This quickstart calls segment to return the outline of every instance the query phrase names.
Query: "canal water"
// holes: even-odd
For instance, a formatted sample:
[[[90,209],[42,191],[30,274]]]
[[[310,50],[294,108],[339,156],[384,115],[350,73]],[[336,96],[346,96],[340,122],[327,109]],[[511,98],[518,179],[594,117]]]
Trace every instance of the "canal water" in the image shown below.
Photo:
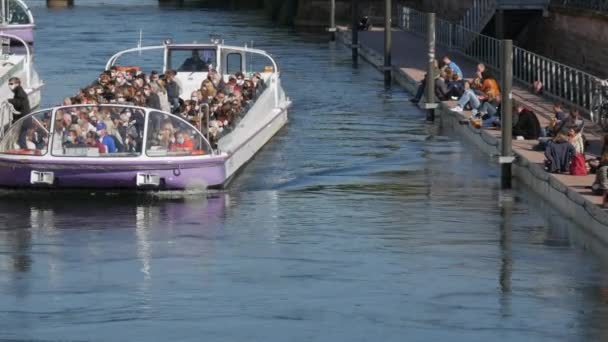
[[[175,41],[205,41],[210,33],[221,33],[228,43],[251,42],[276,56],[283,71],[284,86],[294,102],[289,125],[246,166],[227,191],[204,196],[158,199],[80,194],[47,197],[37,194],[0,198],[0,341],[429,341],[594,341],[608,338],[608,280],[605,248],[522,186],[505,195],[498,190],[497,163],[423,121],[423,113],[409,105],[404,91],[383,89],[381,74],[365,64],[353,69],[348,49],[325,42],[323,36],[275,26],[258,14],[157,7],[156,2],[106,2],[101,5],[79,0],[77,7],[67,10],[48,10],[38,1],[32,3],[38,25],[35,63],[47,83],[44,104],[53,105],[96,77],[111,52],[136,45],[141,28],[145,43],[154,44],[171,35]]]

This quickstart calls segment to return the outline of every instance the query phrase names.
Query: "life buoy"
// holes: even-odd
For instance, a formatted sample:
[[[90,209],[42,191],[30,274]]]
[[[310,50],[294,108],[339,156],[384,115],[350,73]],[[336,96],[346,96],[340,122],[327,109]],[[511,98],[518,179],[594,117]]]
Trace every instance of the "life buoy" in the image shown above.
[[[13,149],[15,150],[10,150],[6,153],[8,154],[19,155],[41,155],[41,152],[38,150],[19,149]]]
[[[124,72],[128,72],[133,70],[140,73],[141,69],[139,66],[116,66],[117,71]]]

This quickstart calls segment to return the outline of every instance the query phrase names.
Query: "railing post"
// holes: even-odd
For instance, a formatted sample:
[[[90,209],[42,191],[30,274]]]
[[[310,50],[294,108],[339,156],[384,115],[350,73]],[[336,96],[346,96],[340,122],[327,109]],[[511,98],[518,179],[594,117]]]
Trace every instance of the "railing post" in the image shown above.
[[[392,68],[391,56],[392,42],[392,9],[391,0],[385,0],[385,21],[384,44],[384,82],[386,87],[390,87],[392,80],[391,70]]]
[[[501,132],[502,136],[501,155],[499,161],[501,165],[501,185],[502,189],[511,189],[512,168],[512,164],[514,160],[512,153],[512,92],[513,70],[513,45],[512,40],[502,40],[501,59],[501,81],[502,85],[501,112]]]
[[[356,65],[358,62],[358,0],[352,0],[352,41],[351,43],[353,64]]]
[[[455,24],[450,22],[449,24],[448,22],[448,48],[451,52],[453,49],[453,29]]]
[[[330,0],[330,26],[328,30],[330,34],[330,41],[335,41],[336,37],[336,30],[335,17],[336,5],[335,0]]]
[[[437,106],[435,96],[435,87],[434,68],[436,37],[435,13],[427,13],[427,35],[428,59],[425,96],[426,102],[425,107],[427,110],[427,121],[435,121],[435,109]]]

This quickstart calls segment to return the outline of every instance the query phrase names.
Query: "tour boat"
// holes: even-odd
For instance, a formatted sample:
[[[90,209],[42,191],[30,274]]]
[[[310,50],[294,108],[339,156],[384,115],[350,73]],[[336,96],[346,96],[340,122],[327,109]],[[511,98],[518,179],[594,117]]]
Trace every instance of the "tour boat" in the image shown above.
[[[34,30],[35,28],[34,19],[28,6],[21,0],[0,0],[0,32],[10,34],[18,37],[22,40],[29,44],[33,44],[34,40]]]
[[[228,75],[241,72],[245,75],[252,75],[256,70],[251,70],[253,62],[250,58],[263,59],[268,63],[259,74],[266,85],[240,120],[212,146],[209,139],[208,130],[201,130],[179,116],[153,109],[122,104],[82,105],[59,106],[34,112],[20,119],[11,126],[0,141],[0,186],[8,188],[83,189],[176,190],[185,190],[207,188],[218,188],[226,185],[234,174],[258,152],[287,122],[287,111],[291,104],[282,87],[277,64],[271,56],[262,50],[245,47],[228,46],[216,41],[210,44],[174,44],[168,40],[159,46],[139,47],[122,51],[111,57],[106,65],[106,70],[116,67],[125,67],[117,62],[125,55],[139,55],[139,60],[149,62],[144,51],[161,50],[162,65],[156,65],[157,70],[175,70],[182,89],[180,97],[188,100],[192,91],[198,89],[211,68],[185,70],[178,67],[181,57],[197,54],[204,56],[204,60],[228,80]],[[87,116],[99,114],[103,117],[113,117],[123,114],[139,127],[139,134],[130,135],[132,148],[127,151],[113,153],[94,146],[95,140],[85,144],[65,144],[62,137],[62,119],[66,114]],[[98,123],[96,127],[100,135],[106,135],[105,125]],[[175,137],[182,147],[176,148]],[[166,143],[169,138],[172,142],[170,146]]]
[[[27,94],[29,100],[30,108],[35,109],[40,105],[41,97],[41,92],[44,85],[34,67],[32,51],[27,41],[18,36],[12,34],[0,32],[0,138],[4,129],[11,123],[13,116],[12,106],[8,105],[7,100],[13,98],[14,94],[9,87],[9,79],[13,77],[18,77],[21,81],[21,85]]]

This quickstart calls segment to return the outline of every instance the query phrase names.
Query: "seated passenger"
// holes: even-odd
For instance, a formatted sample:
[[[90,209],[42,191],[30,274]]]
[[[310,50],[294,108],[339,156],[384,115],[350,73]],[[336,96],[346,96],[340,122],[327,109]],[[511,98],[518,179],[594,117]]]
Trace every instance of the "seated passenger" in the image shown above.
[[[594,194],[601,195],[605,194],[608,190],[608,149],[604,148],[604,150],[599,161],[599,165],[597,165],[596,176],[595,180],[591,187]]]
[[[453,72],[454,73],[458,74],[460,78],[463,78],[463,74],[459,66],[451,60],[448,56],[444,56],[443,61],[444,65],[444,69],[446,68],[450,68]]]
[[[541,128],[539,120],[534,112],[524,107],[524,106],[520,104],[513,106],[513,114],[517,114],[519,117],[516,124],[513,126],[512,133],[514,137],[521,136],[526,140],[533,140],[538,139],[541,135]]]
[[[171,121],[170,120],[166,120],[161,124],[161,128],[158,135],[158,146],[159,146],[165,149],[169,149],[170,145],[175,141],[174,134],[175,130]]]
[[[170,147],[170,151],[173,152],[191,152],[195,149],[194,148],[192,140],[186,132],[182,131],[181,131],[176,134],[175,138],[175,142],[172,143]]]
[[[571,142],[575,148],[578,154],[584,152],[583,130],[584,130],[585,123],[578,110],[576,109],[572,109],[569,116],[560,124],[557,131],[562,134],[571,136]]]
[[[481,97],[482,100],[486,100],[491,97],[494,98],[500,98],[500,88],[496,79],[488,72],[485,70],[482,74],[483,80],[482,79],[481,89],[480,89],[483,94]]]
[[[449,90],[447,85],[448,73],[445,71],[441,71],[439,76],[435,81],[435,93],[436,99],[440,101],[444,101],[449,99]]]
[[[207,71],[208,66],[207,65],[200,57],[198,50],[194,50],[192,51],[192,55],[190,58],[186,59],[182,65],[179,69],[179,71],[187,71],[196,72]]]
[[[85,146],[84,141],[84,140],[80,135],[78,131],[80,131],[75,127],[80,127],[76,125],[72,125],[72,126],[68,132],[68,135],[66,141],[63,145],[65,148],[80,147]]]
[[[31,128],[27,130],[25,137],[25,149],[30,150],[35,150],[37,149],[36,142],[36,134],[35,129]]]
[[[452,98],[453,99],[459,99],[464,93],[464,89],[465,91],[464,85],[465,81],[462,79],[460,77],[457,73],[453,73],[452,75],[452,79],[448,81],[448,97]]]
[[[458,101],[458,105],[450,109],[456,112],[463,112],[467,105],[471,107],[471,109],[478,110],[481,105],[481,103],[478,97],[474,91],[471,87],[470,82],[465,82],[464,87],[465,91]]]
[[[482,120],[482,125],[485,127],[490,127],[499,126],[500,122],[498,111],[500,104],[500,98],[489,97],[481,106],[479,109],[479,115]]]
[[[115,153],[117,152],[117,148],[114,139],[107,134],[107,127],[105,123],[103,122],[99,122],[96,127],[99,138],[98,140],[101,144],[105,146],[105,150],[109,153]]]
[[[575,150],[567,137],[561,134],[553,140],[548,142],[545,151],[545,157],[546,159],[545,164],[549,172],[554,173],[564,173],[569,171],[571,161],[575,154]]]
[[[99,153],[102,154],[106,153],[106,148],[98,139],[98,135],[94,132],[90,131],[86,133],[85,145],[89,147],[94,147],[98,148]]]

